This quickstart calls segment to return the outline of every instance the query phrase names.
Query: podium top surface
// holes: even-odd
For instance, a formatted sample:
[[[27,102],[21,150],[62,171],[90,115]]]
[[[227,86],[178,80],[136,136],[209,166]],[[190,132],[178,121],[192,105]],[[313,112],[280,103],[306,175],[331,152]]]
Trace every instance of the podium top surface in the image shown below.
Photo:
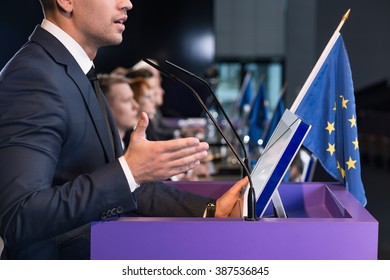
[[[148,217],[124,217],[115,221],[99,222],[93,223],[91,230],[91,258],[96,259],[234,259],[377,259],[378,231],[378,223],[343,186],[325,183],[289,183],[280,185],[279,190],[289,218],[280,218],[266,217],[257,222],[248,222],[238,218],[230,219]],[[223,192],[231,186],[232,182],[182,182],[173,184],[180,189],[191,191],[194,187],[198,193],[219,196],[218,192]]]
[[[278,189],[289,219],[298,218],[310,218],[311,223],[317,219],[336,219],[345,218],[352,222],[376,222],[369,212],[359,203],[351,193],[347,191],[345,187],[337,183],[331,182],[313,182],[309,183],[282,183]],[[186,191],[193,192],[198,194],[217,198],[229,189],[235,182],[219,181],[211,181],[209,182],[171,182],[170,184],[181,190]],[[267,209],[264,220],[273,215],[272,202]],[[275,222],[280,222],[275,218],[271,218]],[[286,222],[283,218],[280,221]]]

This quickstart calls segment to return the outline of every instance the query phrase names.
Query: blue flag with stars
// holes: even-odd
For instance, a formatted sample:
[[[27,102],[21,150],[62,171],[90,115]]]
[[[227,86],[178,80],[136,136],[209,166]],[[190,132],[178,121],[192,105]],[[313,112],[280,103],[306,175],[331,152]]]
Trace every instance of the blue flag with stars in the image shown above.
[[[348,56],[341,35],[340,35],[336,41],[302,100],[298,106],[295,113],[312,126],[311,130],[306,138],[304,142],[304,146],[317,156],[322,165],[330,175],[340,182],[342,182],[346,187],[359,201],[364,207],[367,201],[365,195],[364,187],[361,178],[361,168],[360,161],[354,91],[351,71]]]
[[[268,120],[268,102],[266,96],[264,85],[265,84],[261,83],[258,90],[257,94],[254,100],[251,105],[251,107],[248,118],[248,123],[249,129],[248,133],[251,142],[257,143],[264,131],[265,125]]]
[[[248,72],[244,80],[241,91],[241,97],[239,101],[239,105],[238,105],[240,113],[242,113],[242,111],[245,105],[250,105],[252,101],[253,90],[252,87],[252,74],[249,72]]]

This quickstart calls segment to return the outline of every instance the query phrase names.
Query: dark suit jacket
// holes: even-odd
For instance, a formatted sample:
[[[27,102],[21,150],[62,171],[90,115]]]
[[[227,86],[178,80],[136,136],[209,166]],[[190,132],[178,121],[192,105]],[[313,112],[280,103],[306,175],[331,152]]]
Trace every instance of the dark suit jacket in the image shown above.
[[[89,222],[136,210],[138,214],[152,216],[202,216],[208,198],[178,192],[173,188],[160,183],[142,185],[135,193],[131,193],[123,171],[117,158],[123,154],[121,144],[111,114],[110,119],[116,150],[112,150],[102,114],[92,86],[73,57],[55,37],[38,26],[27,42],[5,67],[0,74],[0,232],[5,244],[4,252],[7,259],[81,259],[89,257]]]

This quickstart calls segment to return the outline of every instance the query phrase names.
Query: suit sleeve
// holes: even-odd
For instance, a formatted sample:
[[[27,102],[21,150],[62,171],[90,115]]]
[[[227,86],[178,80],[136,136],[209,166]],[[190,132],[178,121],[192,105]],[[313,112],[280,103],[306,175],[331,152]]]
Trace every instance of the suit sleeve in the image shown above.
[[[138,202],[138,207],[135,213],[142,216],[169,217],[173,216],[178,217],[202,217],[206,208],[206,206],[210,199],[206,197],[201,196],[188,192],[179,191],[177,188],[170,186],[162,182],[157,183],[151,183],[143,184],[133,192]]]
[[[136,209],[136,202],[129,189],[127,181],[118,160],[105,164],[85,174],[81,174],[70,181],[59,184],[53,183],[57,166],[63,143],[67,140],[67,117],[64,107],[62,97],[59,93],[61,89],[55,87],[60,83],[50,82],[56,78],[51,76],[50,70],[39,72],[36,67],[19,69],[15,71],[8,69],[7,75],[3,74],[0,79],[0,227],[2,236],[8,247],[22,246],[45,239],[50,238],[95,220],[99,220],[106,212],[129,211]]]

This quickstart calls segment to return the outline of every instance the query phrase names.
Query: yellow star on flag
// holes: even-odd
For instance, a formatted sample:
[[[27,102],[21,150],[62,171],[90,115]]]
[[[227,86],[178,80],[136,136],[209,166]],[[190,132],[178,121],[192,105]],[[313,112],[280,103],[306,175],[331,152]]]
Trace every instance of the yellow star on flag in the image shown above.
[[[336,123],[332,122],[334,123],[327,122],[328,125],[327,126],[325,129],[329,131],[329,135],[333,132],[331,131],[335,131],[334,124]]]
[[[352,160],[352,159],[350,156],[349,159],[346,163],[348,166],[348,170],[352,168],[356,169],[355,164],[357,162],[356,160]]]
[[[357,137],[354,139],[356,140],[351,142],[354,144],[354,150],[358,149],[359,147],[359,145]]]
[[[331,155],[332,156],[335,151],[335,144],[331,145],[333,144],[328,143],[328,149],[325,151],[328,151]]]
[[[351,124],[351,129],[354,125],[356,128],[356,120],[354,115],[353,114],[351,119],[348,119],[348,120]]]
[[[340,167],[340,172],[343,179],[345,178],[346,174],[346,173],[344,169]]]
[[[345,97],[341,95],[340,96],[341,100],[342,98],[342,108],[348,109],[347,108],[347,103],[350,101],[343,98]]]

